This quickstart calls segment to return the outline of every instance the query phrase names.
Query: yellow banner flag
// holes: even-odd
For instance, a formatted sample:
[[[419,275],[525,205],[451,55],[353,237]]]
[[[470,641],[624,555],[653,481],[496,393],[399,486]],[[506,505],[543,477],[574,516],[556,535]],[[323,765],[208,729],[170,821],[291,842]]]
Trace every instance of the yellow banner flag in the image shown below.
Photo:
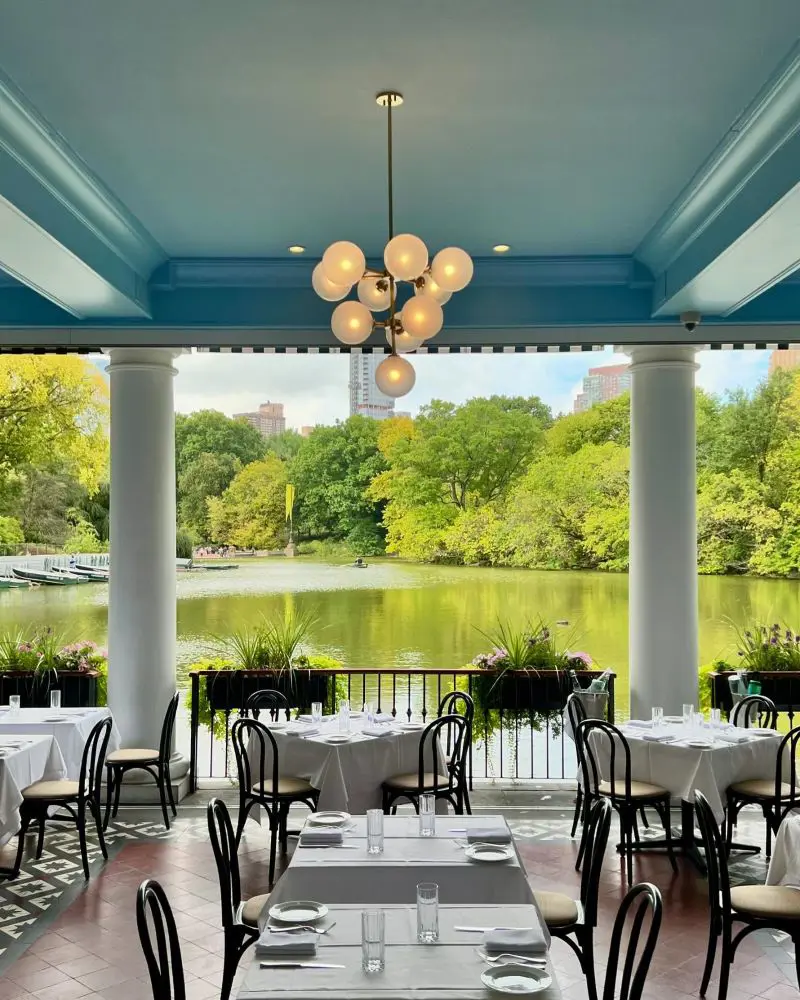
[[[291,520],[295,499],[295,486],[292,484],[286,484],[286,519],[287,521]]]

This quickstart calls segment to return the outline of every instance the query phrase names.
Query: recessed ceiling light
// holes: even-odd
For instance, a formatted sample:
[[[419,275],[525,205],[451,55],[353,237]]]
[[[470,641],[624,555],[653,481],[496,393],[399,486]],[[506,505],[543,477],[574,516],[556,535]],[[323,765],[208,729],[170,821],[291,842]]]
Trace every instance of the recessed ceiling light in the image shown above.
[[[493,251],[497,253],[505,253],[510,250],[510,245],[506,244],[498,244],[493,247]]]
[[[305,246],[299,245],[291,245],[287,248],[289,252],[295,254],[300,254],[305,252]]]

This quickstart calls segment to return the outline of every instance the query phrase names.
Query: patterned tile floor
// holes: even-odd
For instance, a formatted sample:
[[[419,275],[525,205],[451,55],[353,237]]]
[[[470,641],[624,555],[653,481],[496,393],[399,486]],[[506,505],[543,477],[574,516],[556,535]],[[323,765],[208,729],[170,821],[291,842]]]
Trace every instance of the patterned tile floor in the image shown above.
[[[45,856],[38,862],[28,856],[20,880],[0,884],[0,1000],[150,1000],[151,993],[135,927],[134,898],[136,887],[147,876],[157,877],[168,891],[181,937],[189,1000],[218,998],[222,965],[217,882],[202,808],[185,808],[169,834],[164,831],[154,813],[124,813],[109,838],[111,860],[106,865],[95,848],[90,884],[83,883],[75,836],[67,831],[48,834]],[[665,920],[646,989],[647,1000],[680,1000],[697,995],[707,937],[706,884],[687,865],[674,877],[665,858],[650,856],[637,860],[635,878],[656,882],[665,897]],[[508,812],[532,886],[578,895],[578,876],[574,870],[576,844],[569,837],[569,810],[554,808],[541,811],[514,810]],[[798,997],[792,943],[765,931],[742,944],[733,973],[728,1000],[794,1000]],[[598,976],[603,974],[613,917],[624,893],[619,858],[609,849],[601,881],[600,922],[596,937]],[[264,833],[251,823],[241,847],[241,865],[245,895],[265,892],[268,855]],[[564,944],[555,941],[552,954],[565,1000],[584,1000],[587,994],[575,958]],[[760,858],[746,858],[733,865],[736,881],[763,881],[766,867]],[[743,818],[739,838],[758,843],[762,836],[762,822],[755,815]],[[716,996],[716,979],[708,994]]]

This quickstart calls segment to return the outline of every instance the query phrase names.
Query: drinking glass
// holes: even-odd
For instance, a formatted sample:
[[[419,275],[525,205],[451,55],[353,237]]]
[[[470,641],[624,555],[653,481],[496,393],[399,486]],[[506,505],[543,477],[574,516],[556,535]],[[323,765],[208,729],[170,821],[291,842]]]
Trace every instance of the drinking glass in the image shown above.
[[[60,689],[54,689],[50,691],[50,709],[55,712],[59,712],[61,708],[61,693]]]
[[[9,698],[9,702],[10,714],[14,715],[18,715],[20,710],[21,700],[20,695],[11,695]]]
[[[663,718],[664,712],[663,707],[652,707],[651,713],[653,730],[661,727],[663,723]]]
[[[417,938],[419,942],[428,944],[438,942],[439,934],[439,918],[438,885],[434,883],[419,883],[417,887]]]
[[[367,827],[367,853],[374,855],[382,854],[384,849],[384,815],[382,809],[371,809],[366,811]]]
[[[350,710],[349,701],[343,698],[339,703],[339,733],[349,733],[350,729]]]
[[[383,971],[385,967],[385,913],[381,910],[364,910],[362,914],[362,969],[369,974]]]
[[[311,714],[312,724],[316,725],[320,725],[322,720],[322,702],[312,702],[311,707]]]
[[[425,793],[420,796],[419,805],[419,835],[422,837],[433,837],[435,834],[435,796],[431,793]]]
[[[689,728],[693,728],[694,712],[694,704],[683,704],[682,709],[683,725]]]
[[[710,715],[710,721],[713,726],[717,726],[721,725],[721,709],[717,708],[712,708]]]
[[[366,720],[367,725],[372,726],[375,720],[374,717],[374,708],[373,704],[369,702],[365,702],[363,705],[363,710]]]
[[[697,732],[701,732],[705,727],[705,720],[704,716],[702,712],[698,712],[694,714],[694,728]]]

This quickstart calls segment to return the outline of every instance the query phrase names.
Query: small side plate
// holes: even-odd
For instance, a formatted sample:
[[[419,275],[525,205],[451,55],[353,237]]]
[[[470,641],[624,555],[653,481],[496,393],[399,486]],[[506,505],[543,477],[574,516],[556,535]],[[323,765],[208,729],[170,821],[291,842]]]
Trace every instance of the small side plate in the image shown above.
[[[402,722],[397,724],[396,723],[397,728],[408,732],[414,731],[421,730],[425,728],[425,724],[420,722]]]
[[[333,733],[331,734],[324,734],[319,738],[325,742],[337,744],[349,742],[353,738],[354,734],[350,733]]]
[[[481,980],[489,989],[500,993],[518,995],[531,995],[547,989],[552,984],[552,978],[547,971],[533,966],[518,964],[502,964],[486,970],[481,976]]]
[[[313,901],[288,901],[269,907],[269,917],[273,920],[287,924],[309,924],[324,918],[328,913],[328,907],[321,903]]]
[[[474,861],[492,863],[508,861],[514,857],[514,848],[510,845],[488,844],[479,843],[468,846],[465,852],[465,856]]]
[[[349,813],[342,811],[322,811],[310,814],[307,818],[307,824],[312,826],[329,827],[342,827],[349,823],[351,817]]]
[[[687,741],[687,745],[692,748],[701,749],[711,749],[714,745],[713,741],[704,739],[692,739]]]
[[[769,736],[774,737],[779,735],[777,731],[769,729],[763,728],[750,728],[746,730],[746,731],[753,735],[760,736]]]

